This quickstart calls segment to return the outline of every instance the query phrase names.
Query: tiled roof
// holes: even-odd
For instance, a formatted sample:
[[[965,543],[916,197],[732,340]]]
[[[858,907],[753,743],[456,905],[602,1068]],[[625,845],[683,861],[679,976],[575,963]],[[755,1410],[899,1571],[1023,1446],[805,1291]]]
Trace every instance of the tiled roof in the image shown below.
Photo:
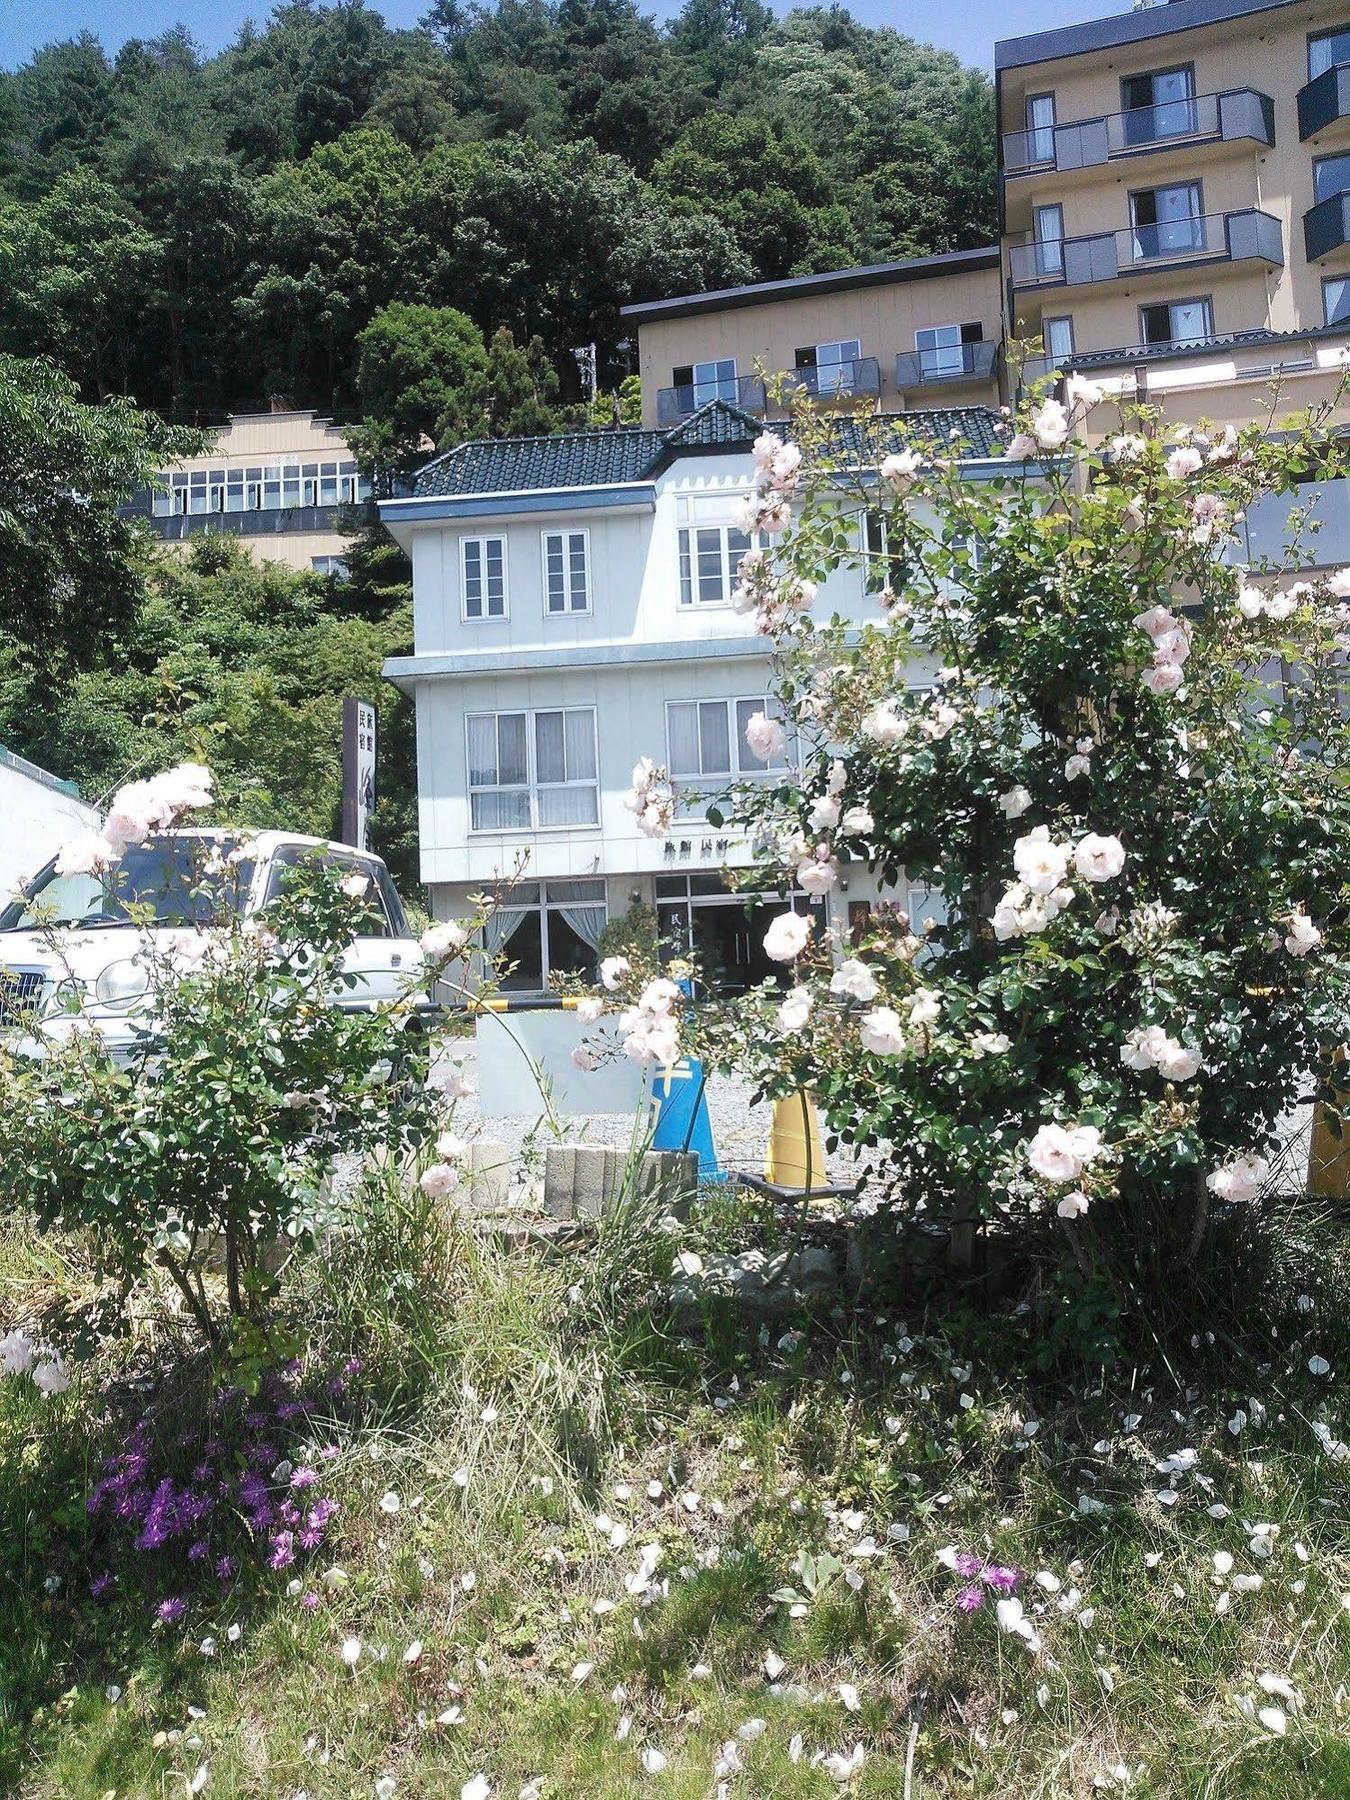
[[[763,430],[783,431],[783,422],[767,424],[723,401],[714,399],[666,432],[629,428],[541,437],[470,441],[446,453],[422,469],[415,478],[414,498],[448,497],[604,486],[650,480],[684,454],[748,447]],[[956,433],[965,456],[982,457],[997,454],[999,415],[988,407],[976,406],[895,414],[840,417],[835,424],[838,454],[871,462],[904,443],[947,444]]]

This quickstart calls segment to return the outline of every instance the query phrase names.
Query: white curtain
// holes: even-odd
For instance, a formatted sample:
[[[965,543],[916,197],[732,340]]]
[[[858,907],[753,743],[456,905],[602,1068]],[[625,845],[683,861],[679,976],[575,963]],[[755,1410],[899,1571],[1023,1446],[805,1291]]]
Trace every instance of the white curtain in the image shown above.
[[[671,703],[667,710],[669,767],[674,778],[696,777],[701,771],[698,718],[698,705],[694,702]]]
[[[593,905],[575,905],[556,908],[563,920],[590,949],[598,950],[602,933],[607,921],[607,909],[603,904]]]
[[[488,954],[494,956],[502,950],[522,924],[532,909],[498,908],[489,915],[483,926],[483,944]]]

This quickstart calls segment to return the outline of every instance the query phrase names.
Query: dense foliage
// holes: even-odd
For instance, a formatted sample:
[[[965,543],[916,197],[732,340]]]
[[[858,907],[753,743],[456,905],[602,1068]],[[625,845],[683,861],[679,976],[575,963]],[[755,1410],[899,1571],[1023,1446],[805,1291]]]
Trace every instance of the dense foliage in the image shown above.
[[[66,672],[56,693],[40,669],[30,667],[20,642],[0,634],[0,743],[73,780],[95,801],[132,774],[205,752],[215,771],[218,797],[232,823],[333,836],[341,823],[341,702],[348,693],[378,694],[382,741],[377,802],[371,821],[372,847],[387,858],[408,898],[414,896],[417,870],[412,707],[402,694],[379,680],[382,661],[411,647],[411,622],[405,563],[390,543],[356,546],[351,583],[254,562],[230,538],[198,538],[184,560],[164,555],[137,572],[138,590],[129,619],[105,622],[97,656]]]
[[[1084,1270],[1165,1279],[1200,1250],[1211,1208],[1261,1196],[1274,1126],[1315,1070],[1331,1098],[1331,1053],[1350,1017],[1346,661],[1350,638],[1350,570],[1292,579],[1310,559],[1299,481],[1312,468],[1337,478],[1345,467],[1335,440],[1308,423],[1277,441],[1252,428],[1208,436],[1142,412],[1092,454],[1072,434],[1101,391],[1071,376],[1070,406],[1048,399],[1009,445],[1007,473],[983,484],[963,478],[958,459],[908,448],[844,467],[808,419],[794,443],[767,431],[755,445],[760,481],[744,522],[777,546],[747,553],[736,600],[774,647],[784,723],[757,713],[745,730],[753,754],[767,761],[797,742],[799,770],[743,790],[728,810],[761,849],[758,885],[775,880],[801,900],[837,891],[855,861],[879,871],[884,897],[858,945],[829,945],[802,911],[775,918],[763,943],[795,985],[762,989],[753,1027],[744,1001],[697,1015],[706,1055],[751,1072],[773,1094],[812,1086],[843,1141],[882,1148],[896,1169],[902,1204],[960,1218],[994,1217]],[[834,569],[858,565],[859,507],[882,512],[890,571],[879,621],[859,628],[812,613],[818,586]],[[1237,566],[1240,523],[1262,497],[1289,495],[1288,552],[1249,570]],[[670,1057],[673,989],[658,980],[641,993],[623,1023],[632,1055]],[[671,793],[660,771],[642,763],[630,802],[646,830],[668,829]],[[899,894],[904,877],[938,896],[930,931],[916,936]]]
[[[294,0],[215,57],[203,58],[184,31],[125,44],[111,62],[90,35],[49,46],[0,81],[0,348],[51,355],[90,398],[116,391],[174,416],[246,409],[276,395],[343,413],[360,405],[358,337],[389,304],[460,308],[487,339],[504,326],[522,348],[534,337],[575,396],[572,347],[598,340],[605,385],[621,374],[619,306],[630,300],[986,241],[994,227],[991,98],[985,78],[889,29],[865,29],[840,8],[803,8],[776,22],[759,0],[692,0],[666,29],[628,0],[502,0],[494,7],[439,0],[419,30],[394,31],[360,0],[319,7]]]

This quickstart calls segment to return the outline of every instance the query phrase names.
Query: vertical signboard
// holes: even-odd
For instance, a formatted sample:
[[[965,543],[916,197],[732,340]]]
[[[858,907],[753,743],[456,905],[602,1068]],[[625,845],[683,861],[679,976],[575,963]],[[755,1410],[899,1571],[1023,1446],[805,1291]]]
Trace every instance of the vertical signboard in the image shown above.
[[[377,732],[377,716],[374,704],[348,696],[343,702],[343,785],[342,836],[344,842],[362,850],[368,849],[367,837],[369,814],[374,806]]]

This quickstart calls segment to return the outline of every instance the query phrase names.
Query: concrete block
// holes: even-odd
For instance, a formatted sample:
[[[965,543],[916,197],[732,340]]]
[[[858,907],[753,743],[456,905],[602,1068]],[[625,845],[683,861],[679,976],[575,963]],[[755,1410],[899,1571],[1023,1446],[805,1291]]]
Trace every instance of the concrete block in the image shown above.
[[[570,1146],[552,1146],[546,1150],[543,1203],[545,1212],[550,1218],[568,1220],[575,1218],[575,1148]]]

